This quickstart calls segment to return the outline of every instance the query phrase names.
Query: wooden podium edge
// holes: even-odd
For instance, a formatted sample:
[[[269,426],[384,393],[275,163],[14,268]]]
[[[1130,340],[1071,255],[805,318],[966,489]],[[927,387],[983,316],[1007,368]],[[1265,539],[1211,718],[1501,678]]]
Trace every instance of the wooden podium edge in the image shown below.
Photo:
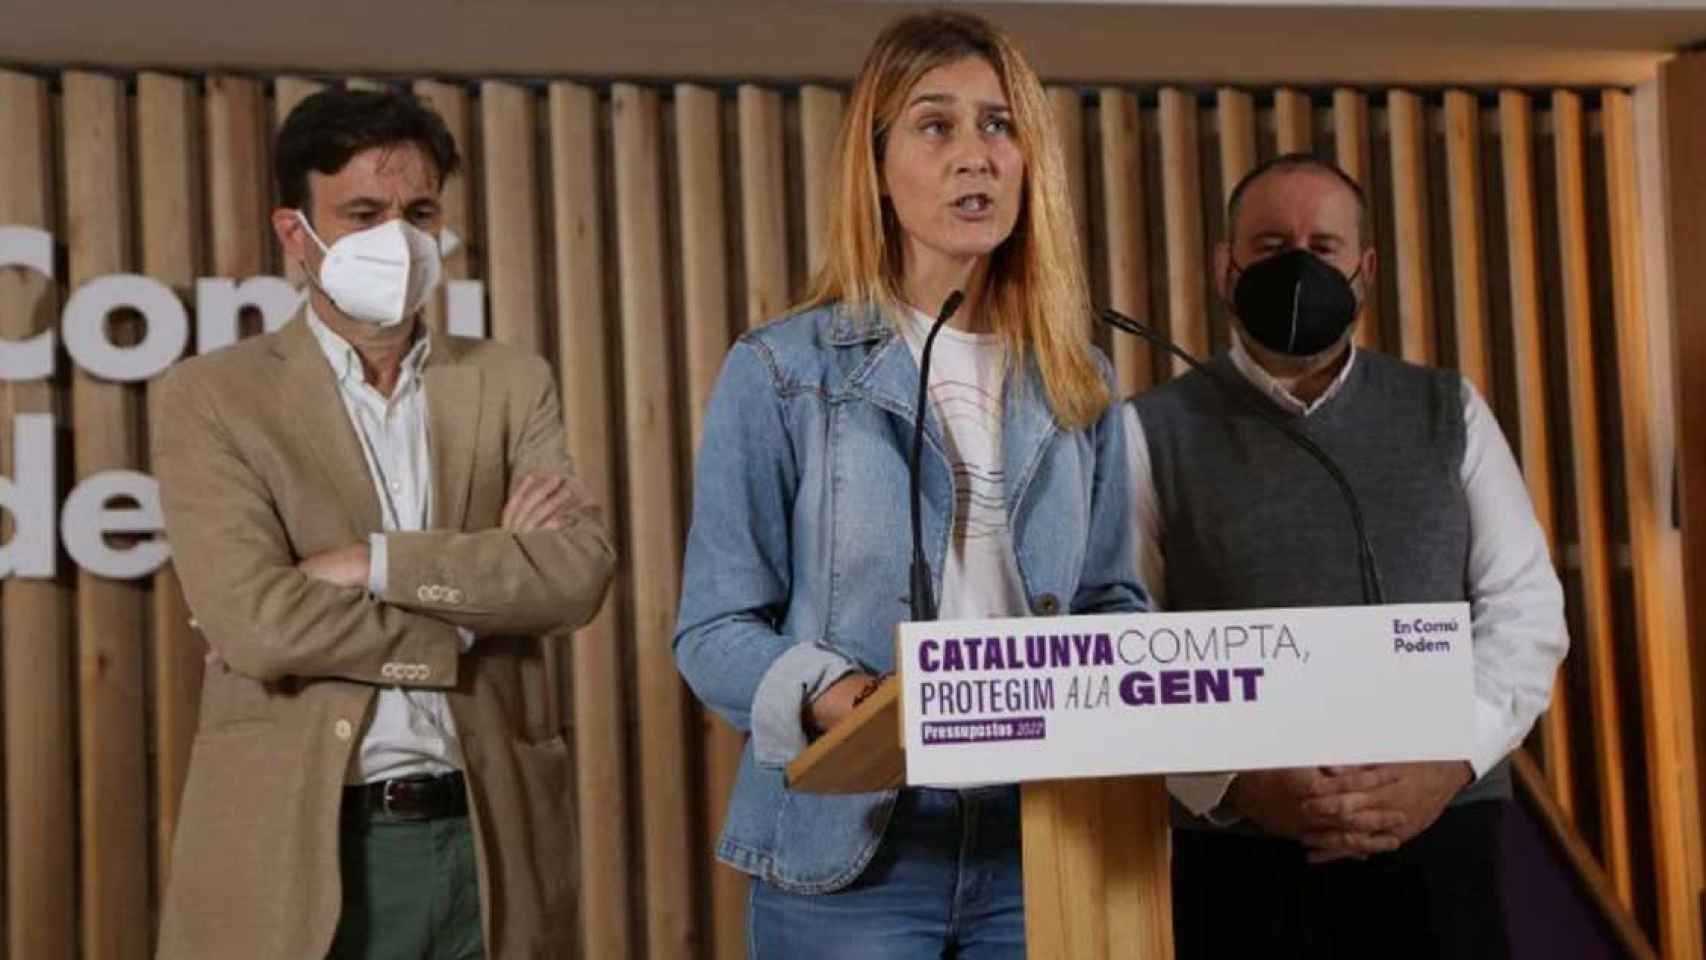
[[[808,793],[831,794],[866,793],[901,787],[905,780],[905,752],[901,741],[900,684],[898,677],[889,677],[844,720],[812,744],[787,766],[785,775],[789,789]]]

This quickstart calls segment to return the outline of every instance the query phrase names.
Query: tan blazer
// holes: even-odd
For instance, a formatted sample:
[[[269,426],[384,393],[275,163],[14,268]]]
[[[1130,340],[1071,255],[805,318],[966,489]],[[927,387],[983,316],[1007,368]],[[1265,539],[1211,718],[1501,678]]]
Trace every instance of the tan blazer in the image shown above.
[[[294,568],[305,557],[364,541],[383,527],[372,480],[325,358],[300,315],[284,329],[181,363],[157,385],[152,454],[178,573],[202,632],[226,666],[208,670],[163,907],[161,958],[320,958],[331,944],[340,909],[339,806],[346,771],[379,683],[446,690],[466,761],[488,957],[553,958],[569,955],[574,844],[571,761],[559,722],[548,713],[542,634],[585,623],[599,607],[611,574],[613,554],[599,511],[584,498],[569,529],[515,534],[496,529],[513,478],[530,471],[572,475],[553,377],[545,361],[500,345],[434,334],[424,370],[435,514],[427,531],[389,534],[387,596],[312,581]],[[479,635],[470,653],[459,653],[457,625]]]

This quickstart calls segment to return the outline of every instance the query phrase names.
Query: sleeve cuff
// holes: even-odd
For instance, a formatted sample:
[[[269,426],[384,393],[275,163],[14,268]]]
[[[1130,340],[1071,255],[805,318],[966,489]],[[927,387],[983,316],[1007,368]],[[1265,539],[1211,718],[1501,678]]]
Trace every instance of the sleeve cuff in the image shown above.
[[[1174,775],[1166,777],[1168,789],[1172,796],[1192,814],[1217,826],[1226,826],[1242,818],[1225,804],[1226,795],[1236,774],[1228,773],[1192,775]]]
[[[755,691],[751,712],[751,734],[755,761],[762,766],[777,768],[784,766],[807,747],[808,741],[801,723],[801,712],[804,705],[835,682],[858,668],[851,660],[819,645],[802,643],[794,646],[773,662],[764,675]]]
[[[374,533],[369,536],[370,560],[370,568],[368,586],[369,592],[378,598],[385,595],[388,582],[388,554],[386,536],[381,533]]]
[[[1475,707],[1475,739],[1474,754],[1466,759],[1472,768],[1473,776],[1472,783],[1481,779],[1508,754],[1514,746],[1507,731],[1508,721],[1502,712],[1492,705],[1478,698]]]

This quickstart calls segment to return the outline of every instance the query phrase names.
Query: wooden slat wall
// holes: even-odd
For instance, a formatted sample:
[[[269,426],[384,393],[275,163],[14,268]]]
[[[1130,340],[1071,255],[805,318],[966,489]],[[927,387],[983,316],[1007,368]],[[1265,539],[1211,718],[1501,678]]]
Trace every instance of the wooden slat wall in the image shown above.
[[[644,907],[648,957],[689,956],[700,947],[694,904],[694,876],[681,865],[703,861],[703,847],[690,809],[687,693],[675,673],[670,649],[681,563],[682,534],[676,411],[671,401],[671,383],[677,380],[664,348],[671,335],[669,295],[659,264],[667,262],[661,104],[656,90],[620,84],[613,91],[622,341],[640,348],[623,350],[623,425],[627,455],[627,534],[623,564],[629,575],[639,721]]]
[[[1538,212],[1534,173],[1532,108],[1527,94],[1507,90],[1499,95],[1500,130],[1509,294],[1508,339],[1511,345],[1509,361],[1517,399],[1517,423],[1505,425],[1524,472],[1532,504],[1556,562],[1561,560],[1558,544],[1552,467],[1541,280]],[[1557,803],[1568,815],[1575,811],[1567,689],[1562,669],[1554,685],[1552,705],[1540,723],[1540,739],[1545,759],[1544,772]]]
[[[1426,142],[1427,138],[1425,107],[1420,96],[1409,91],[1392,91],[1387,106],[1393,174],[1392,209],[1397,238],[1396,249],[1389,252],[1387,262],[1396,264],[1399,316],[1399,355],[1410,362],[1433,365],[1437,352],[1427,195],[1429,183]]]
[[[6,942],[10,958],[49,957],[73,952],[78,939],[77,889],[77,822],[74,664],[77,658],[71,632],[74,575],[62,569],[58,580],[5,580],[0,598],[0,640],[3,644],[5,780]],[[54,230],[58,225],[53,112],[58,108],[44,79],[0,71],[0,136],[9,146],[0,153],[0,223]],[[0,334],[19,340],[59,326],[60,286],[34,275],[0,270]],[[66,376],[53,381],[0,384],[5,441],[0,443],[0,469],[15,477],[12,415],[62,414]],[[141,645],[141,620],[131,625],[132,643]],[[68,488],[64,478],[56,478],[61,492]],[[0,535],[10,536],[10,517]]]
[[[1629,719],[1646,729],[1645,760],[1650,777],[1648,811],[1654,843],[1654,868],[1659,927],[1654,939],[1664,956],[1683,956],[1700,946],[1700,916],[1695,906],[1701,876],[1697,830],[1691,811],[1695,783],[1694,742],[1677,679],[1688,674],[1687,632],[1676,585],[1680,562],[1680,540],[1669,519],[1673,434],[1657,411],[1668,410],[1672,395],[1663,382],[1670,363],[1668,332],[1649,332],[1648,279],[1642,268],[1656,245],[1654,234],[1644,229],[1634,97],[1620,90],[1601,94],[1615,308],[1614,324],[1624,449],[1623,472],[1628,498],[1638,670],[1645,696],[1641,715]],[[1663,297],[1663,289],[1650,291],[1654,299]]]
[[[1117,89],[1103,89],[1099,106],[1103,195],[1104,208],[1099,219],[1105,232],[1109,306],[1130,316],[1145,316],[1149,307],[1149,263],[1145,214],[1142,121],[1136,95]],[[1151,386],[1154,376],[1153,347],[1136,337],[1119,336],[1109,344],[1121,396],[1131,396]]]
[[[1631,916],[1659,918],[1647,933],[1664,956],[1698,943],[1699,809],[1670,756],[1695,749],[1679,674],[1690,670],[1675,590],[1679,536],[1667,525],[1671,439],[1669,339],[1654,328],[1652,207],[1651,136],[1637,138],[1626,92],[1134,89],[1050,87],[1097,296],[1130,315],[1153,319],[1198,354],[1226,337],[1209,278],[1225,195],[1242,174],[1279,151],[1314,150],[1336,158],[1369,192],[1383,270],[1358,342],[1380,343],[1379,310],[1390,310],[1393,351],[1461,369],[1500,413],[1556,559],[1583,599],[1572,614],[1574,684],[1561,683],[1535,738],[1549,806],[1599,864]],[[742,957],[745,880],[709,856],[743,741],[691,701],[670,657],[690,471],[704,405],[732,338],[796,301],[823,255],[833,148],[846,99],[836,87],[421,81],[411,87],[443,111],[470,165],[446,195],[447,221],[463,242],[446,272],[486,283],[488,335],[538,351],[558,365],[570,449],[590,489],[607,504],[623,559],[607,608],[564,649],[561,711],[577,756],[581,957]],[[200,652],[169,569],[147,582],[111,583],[86,575],[0,584],[0,648],[3,652],[8,956],[146,956],[193,725]],[[61,190],[70,273],[54,283],[0,269],[0,334],[16,339],[53,324],[57,305],[81,279],[136,266],[185,294],[199,273],[240,278],[281,269],[265,216],[272,189],[265,133],[323,79],[140,76],[132,93],[114,76],[69,72],[55,94],[43,79],[0,72],[0,223],[57,226]],[[89,470],[140,464],[145,386],[104,383],[64,368],[53,381],[0,386],[0,413],[69,410],[75,476],[59,476],[60,497]],[[1176,372],[1134,339],[1106,338],[1124,394]],[[1614,681],[1622,670],[1652,695],[1626,703]],[[1634,592],[1611,589],[1623,553],[1631,558]],[[1580,764],[1571,765],[1571,736],[1594,743]],[[1655,882],[1633,882],[1650,850]],[[1609,251],[1610,271],[1590,270],[1593,251]]]
[[[1333,92],[1333,113],[1335,152],[1333,158],[1339,166],[1355,179],[1367,194],[1373,195],[1372,168],[1370,157],[1370,116],[1367,97],[1359,91],[1340,89]],[[1377,349],[1381,347],[1380,329],[1381,315],[1379,299],[1376,295],[1366,300],[1364,315],[1354,334],[1356,345],[1364,348]],[[1383,206],[1376,203],[1370,218],[1378,236],[1378,222]]]
[[[702,417],[732,335],[728,267],[721,99],[714,89],[680,84],[675,90],[676,141],[682,262],[681,273],[690,446],[695,453],[700,449]],[[706,767],[704,838],[718,836],[745,742],[740,733],[706,711],[701,711]],[[721,960],[738,960],[747,953],[742,922],[747,887],[744,875],[720,863],[711,867],[709,917],[710,955]],[[812,137],[822,137],[829,92],[819,89],[809,99],[817,115],[807,127]],[[754,176],[755,188],[766,181]]]
[[[570,454],[590,494],[609,506],[619,502],[615,465],[617,411],[611,335],[613,315],[606,296],[606,281],[612,261],[605,247],[604,168],[601,145],[602,112],[597,90],[558,82],[548,92],[555,263],[555,308],[562,362],[574,369],[574,376],[560,378]],[[627,911],[633,874],[628,849],[631,816],[627,801],[630,766],[626,724],[621,587],[617,586],[597,617],[573,636],[570,667],[575,693],[571,710],[578,791],[579,912],[583,956],[626,960],[635,955]],[[592,798],[613,798],[624,802],[598,802]]]
[[[1570,438],[1582,584],[1584,630],[1577,635],[1591,679],[1595,761],[1600,765],[1596,782],[1605,866],[1626,905],[1633,901],[1633,882],[1620,715],[1616,682],[1617,640],[1613,635],[1612,558],[1607,538],[1603,456],[1592,322],[1587,201],[1585,178],[1586,133],[1580,96],[1563,90],[1553,95],[1552,112],[1562,284],[1561,322],[1567,367]]]
[[[92,960],[147,956],[149,949],[150,834],[146,804],[148,759],[144,694],[147,623],[144,583],[108,580],[79,570],[76,596],[79,676],[78,743],[80,810],[82,952]],[[63,76],[62,113],[71,287],[100,276],[134,269],[130,231],[129,143],[130,107],[122,79],[77,71]],[[77,480],[105,470],[140,468],[140,391],[134,385],[106,382],[78,369],[72,379],[74,472]]]
[[[201,103],[189,83],[181,78],[146,73],[138,78],[136,95],[139,183],[139,226],[142,237],[142,272],[166,283],[187,301],[201,272],[201,236],[182,225],[200,222],[199,141],[195,119]],[[169,877],[171,841],[193,741],[202,675],[203,644],[189,625],[189,613],[173,568],[168,565],[154,576],[152,595],[155,766],[157,885]],[[264,236],[249,241],[264,251]]]

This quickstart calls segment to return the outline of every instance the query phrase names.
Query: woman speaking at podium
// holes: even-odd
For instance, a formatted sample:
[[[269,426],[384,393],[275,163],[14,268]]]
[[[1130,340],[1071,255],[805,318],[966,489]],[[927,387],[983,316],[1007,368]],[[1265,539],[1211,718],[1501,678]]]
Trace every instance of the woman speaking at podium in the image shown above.
[[[990,958],[1024,956],[1018,790],[1012,784],[964,790],[909,789],[847,796],[808,795],[787,790],[782,767],[815,737],[842,720],[893,664],[894,626],[909,618],[909,464],[925,340],[941,314],[952,314],[933,344],[920,471],[922,547],[939,618],[963,619],[1139,610],[1147,604],[1131,564],[1128,470],[1105,362],[1087,341],[1090,307],[1053,119],[1037,78],[1007,36],[973,15],[940,13],[901,18],[879,36],[855,83],[835,154],[835,188],[825,261],[806,304],[740,339],[730,352],[710,402],[699,456],[675,651],[680,670],[701,701],[750,735],[716,852],[721,860],[753,876],[748,937],[756,958]]]

